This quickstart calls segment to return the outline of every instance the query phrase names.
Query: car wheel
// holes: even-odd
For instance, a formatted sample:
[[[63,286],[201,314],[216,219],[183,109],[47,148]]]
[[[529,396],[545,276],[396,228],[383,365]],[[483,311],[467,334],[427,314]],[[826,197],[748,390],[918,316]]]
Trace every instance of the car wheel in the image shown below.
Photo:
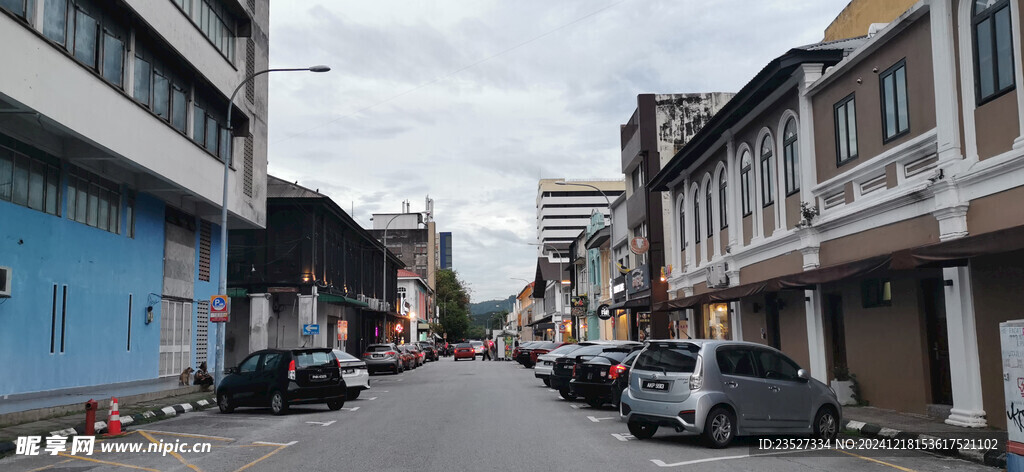
[[[709,414],[705,422],[702,437],[706,444],[712,448],[723,448],[729,445],[735,435],[735,415],[727,409],[722,407],[715,407]]]
[[[274,415],[282,415],[287,412],[288,408],[287,402],[283,395],[280,391],[276,391],[271,395],[270,406],[272,411]]]
[[[576,395],[571,393],[568,388],[563,388],[559,390],[559,394],[563,399],[570,400],[574,400],[577,398]]]
[[[345,401],[341,399],[334,399],[336,400],[331,400],[327,402],[327,405],[330,410],[335,411],[340,410],[343,406]]]
[[[634,437],[641,440],[650,439],[658,430],[658,425],[645,424],[637,422],[629,422],[627,425],[630,432]]]
[[[361,390],[359,389],[350,389],[347,393],[347,398],[348,400],[352,400],[356,399],[360,396]]]
[[[217,399],[220,412],[227,414],[234,412],[235,406],[230,398],[227,394],[219,394]]]
[[[586,399],[586,401],[591,407],[592,408],[596,409],[602,406],[604,402],[600,399],[596,397],[591,397]]]
[[[546,378],[543,379],[543,381],[544,385],[550,387],[550,379]]]
[[[813,439],[831,440],[836,439],[838,432],[838,419],[833,409],[827,405],[820,408],[815,416],[813,426]]]

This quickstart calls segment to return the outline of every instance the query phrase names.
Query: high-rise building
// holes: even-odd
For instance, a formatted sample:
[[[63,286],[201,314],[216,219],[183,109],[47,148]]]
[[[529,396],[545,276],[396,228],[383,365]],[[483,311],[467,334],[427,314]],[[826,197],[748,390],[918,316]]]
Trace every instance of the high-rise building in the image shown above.
[[[402,213],[376,213],[372,215],[373,225],[371,233],[385,244],[389,250],[405,263],[405,269],[424,278],[432,291],[435,287],[435,275],[438,268],[437,253],[438,237],[433,216],[433,200],[427,196],[425,210],[421,212],[412,212],[410,202],[402,202]]]
[[[441,232],[439,239],[439,257],[438,259],[439,269],[452,269],[452,232]]]
[[[538,255],[547,255],[549,259],[564,259],[570,244],[589,225],[591,215],[595,210],[608,217],[608,203],[626,191],[624,180],[587,180],[541,179],[538,185],[538,191],[536,199]]]
[[[224,248],[219,237],[224,161],[233,163],[228,182],[230,228],[235,229],[265,227],[268,83],[265,75],[245,83],[232,104],[232,121],[228,122],[229,95],[252,73],[268,68],[269,2],[210,0],[0,0],[0,201],[0,242],[0,266],[10,267],[13,294],[0,307],[4,328],[0,333],[0,378],[18,380],[0,382],[0,396],[179,376],[183,369],[207,361],[212,372],[217,324],[209,323],[209,296],[216,294],[220,269],[217,261]]]

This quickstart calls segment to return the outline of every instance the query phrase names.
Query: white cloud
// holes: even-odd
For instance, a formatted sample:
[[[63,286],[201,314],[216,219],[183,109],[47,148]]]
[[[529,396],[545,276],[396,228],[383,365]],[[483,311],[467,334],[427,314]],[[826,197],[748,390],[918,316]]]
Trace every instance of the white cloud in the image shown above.
[[[274,0],[271,4],[271,66],[329,65],[334,69],[328,74],[271,74],[270,173],[322,190],[365,225],[374,211],[398,211],[401,200],[412,199],[414,211],[421,209],[426,194],[434,198],[438,230],[453,232],[453,264],[474,290],[474,299],[502,298],[522,288],[512,277],[533,279],[536,249],[524,243],[535,240],[535,198],[538,177],[620,177],[618,129],[635,108],[637,93],[736,92],[767,62],[791,48],[816,41],[847,0],[679,2],[675,0],[575,1],[409,1]]]

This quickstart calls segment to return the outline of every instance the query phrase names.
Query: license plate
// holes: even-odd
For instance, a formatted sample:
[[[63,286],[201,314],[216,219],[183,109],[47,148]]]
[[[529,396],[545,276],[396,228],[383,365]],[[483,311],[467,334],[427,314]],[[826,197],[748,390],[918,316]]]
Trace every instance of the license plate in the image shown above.
[[[655,390],[664,391],[668,389],[668,383],[664,382],[652,381],[642,381],[642,388],[647,389]]]
[[[343,374],[353,374],[355,373],[355,369],[344,369],[343,372]]]
[[[372,358],[380,358],[384,356],[380,354],[372,354]]]
[[[313,374],[309,377],[313,380],[325,380],[329,377],[328,376],[327,374]]]

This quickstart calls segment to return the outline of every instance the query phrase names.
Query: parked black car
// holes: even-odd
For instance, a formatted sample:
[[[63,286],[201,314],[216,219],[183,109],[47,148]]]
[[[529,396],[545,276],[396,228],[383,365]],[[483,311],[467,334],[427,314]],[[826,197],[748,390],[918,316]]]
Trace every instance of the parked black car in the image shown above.
[[[515,354],[515,360],[527,368],[532,368],[535,364],[531,359],[530,352],[535,348],[548,342],[544,341],[532,341],[521,344]]]
[[[605,349],[599,354],[581,363],[577,363],[569,386],[570,394],[583,398],[591,407],[596,408],[606,403],[610,403],[617,408],[623,392],[629,385],[629,372],[634,360],[641,350],[641,346],[625,346]]]
[[[427,361],[436,361],[440,358],[437,350],[432,343],[426,342],[417,343],[421,349],[425,354]]]
[[[635,346],[642,347],[641,343],[630,341],[599,341],[593,345],[583,347],[564,357],[555,360],[549,380],[550,387],[559,391],[560,396],[565,399],[573,400],[578,397],[570,391],[570,382],[573,377],[573,371],[577,364],[582,363],[600,354],[606,349],[629,349]]]
[[[258,351],[249,355],[236,367],[229,367],[224,378],[216,389],[219,409],[223,413],[230,413],[237,407],[270,407],[275,416],[284,414],[293,404],[326,403],[331,410],[342,409],[346,396],[346,384],[343,380],[338,360],[329,348],[299,348],[295,349],[271,349]]]

